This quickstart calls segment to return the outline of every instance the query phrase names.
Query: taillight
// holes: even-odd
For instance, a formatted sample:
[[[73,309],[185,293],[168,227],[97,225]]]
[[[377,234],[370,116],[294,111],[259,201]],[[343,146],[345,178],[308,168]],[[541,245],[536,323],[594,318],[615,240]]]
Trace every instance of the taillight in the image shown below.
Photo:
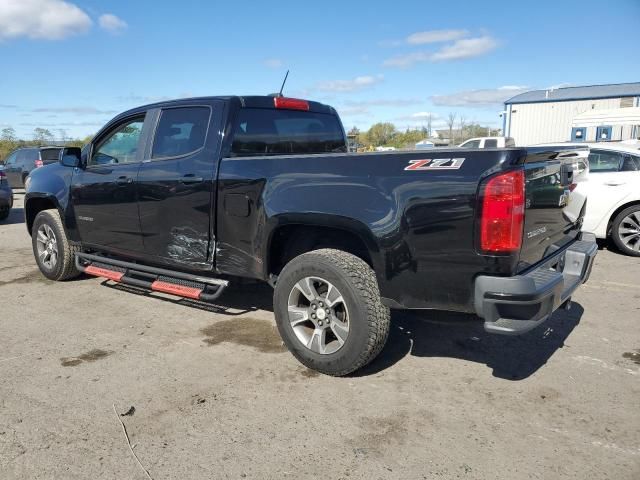
[[[6,179],[6,175],[4,171],[0,170],[0,183],[3,183]]]
[[[307,101],[299,99],[283,97],[274,97],[274,104],[275,108],[282,109],[296,110],[309,111],[309,104]]]
[[[523,170],[514,170],[492,177],[485,183],[482,198],[482,209],[480,219],[480,249],[487,253],[508,253],[517,251],[521,248],[524,217],[525,195],[525,182]]]
[[[42,167],[44,165],[42,160],[35,160],[34,164],[36,168]]]

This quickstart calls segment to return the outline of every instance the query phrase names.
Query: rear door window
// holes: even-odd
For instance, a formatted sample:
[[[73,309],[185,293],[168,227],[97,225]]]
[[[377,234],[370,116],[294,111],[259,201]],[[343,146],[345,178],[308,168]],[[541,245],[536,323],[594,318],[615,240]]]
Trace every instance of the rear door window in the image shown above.
[[[58,160],[59,156],[60,149],[55,148],[51,148],[47,149],[41,149],[40,154],[41,160],[45,163],[50,163]]]
[[[210,107],[177,107],[163,110],[155,133],[152,152],[152,158],[161,158],[183,156],[194,152],[204,147],[211,111]]]
[[[241,108],[235,126],[232,147],[232,156],[249,156],[295,154],[316,154],[338,152],[346,152],[347,148],[344,133],[337,115],[304,111],[250,108]]]
[[[592,150],[589,155],[589,165],[590,171],[594,173],[603,172],[615,172],[619,171],[623,158],[622,154],[616,152],[601,150]]]

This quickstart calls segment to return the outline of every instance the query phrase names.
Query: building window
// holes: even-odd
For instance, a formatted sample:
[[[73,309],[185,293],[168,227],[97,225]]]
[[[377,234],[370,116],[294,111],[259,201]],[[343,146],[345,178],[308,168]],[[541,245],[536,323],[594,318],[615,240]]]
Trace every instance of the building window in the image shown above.
[[[571,141],[574,142],[581,142],[586,140],[586,127],[573,127],[571,133]]]
[[[601,127],[597,127],[596,134],[596,141],[599,142],[606,141],[610,141],[612,136],[612,127],[610,126],[599,126]]]

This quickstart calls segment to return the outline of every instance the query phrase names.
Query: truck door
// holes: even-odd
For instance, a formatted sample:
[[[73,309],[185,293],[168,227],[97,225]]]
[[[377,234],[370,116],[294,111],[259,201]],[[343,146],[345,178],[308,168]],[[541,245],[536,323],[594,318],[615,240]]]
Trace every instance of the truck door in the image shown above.
[[[138,176],[140,220],[145,253],[164,263],[177,264],[197,269],[211,269],[215,242],[214,235],[214,191],[219,155],[219,142],[224,101],[214,103],[175,106],[153,110],[155,130],[147,148]]]
[[[7,177],[7,181],[12,188],[18,188],[21,184],[21,168],[18,164],[18,156],[22,150],[17,150],[8,157],[5,162],[4,171]]]
[[[79,233],[83,242],[110,250],[142,253],[143,249],[137,203],[137,176],[140,165],[144,143],[143,129],[145,124],[145,114],[142,113],[119,122],[94,140],[85,166],[75,170],[71,185],[71,199]]]

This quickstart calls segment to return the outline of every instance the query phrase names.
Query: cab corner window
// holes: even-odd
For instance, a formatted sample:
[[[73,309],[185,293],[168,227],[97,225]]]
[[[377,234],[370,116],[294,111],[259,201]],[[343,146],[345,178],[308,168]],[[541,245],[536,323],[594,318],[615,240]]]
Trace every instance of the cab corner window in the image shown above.
[[[139,117],[120,125],[97,144],[90,159],[88,165],[109,165],[131,163],[137,161],[137,153],[141,136],[144,121],[144,117]]]
[[[211,110],[207,107],[177,107],[163,110],[155,133],[152,151],[152,158],[159,158],[183,156],[194,152],[204,147]]]

